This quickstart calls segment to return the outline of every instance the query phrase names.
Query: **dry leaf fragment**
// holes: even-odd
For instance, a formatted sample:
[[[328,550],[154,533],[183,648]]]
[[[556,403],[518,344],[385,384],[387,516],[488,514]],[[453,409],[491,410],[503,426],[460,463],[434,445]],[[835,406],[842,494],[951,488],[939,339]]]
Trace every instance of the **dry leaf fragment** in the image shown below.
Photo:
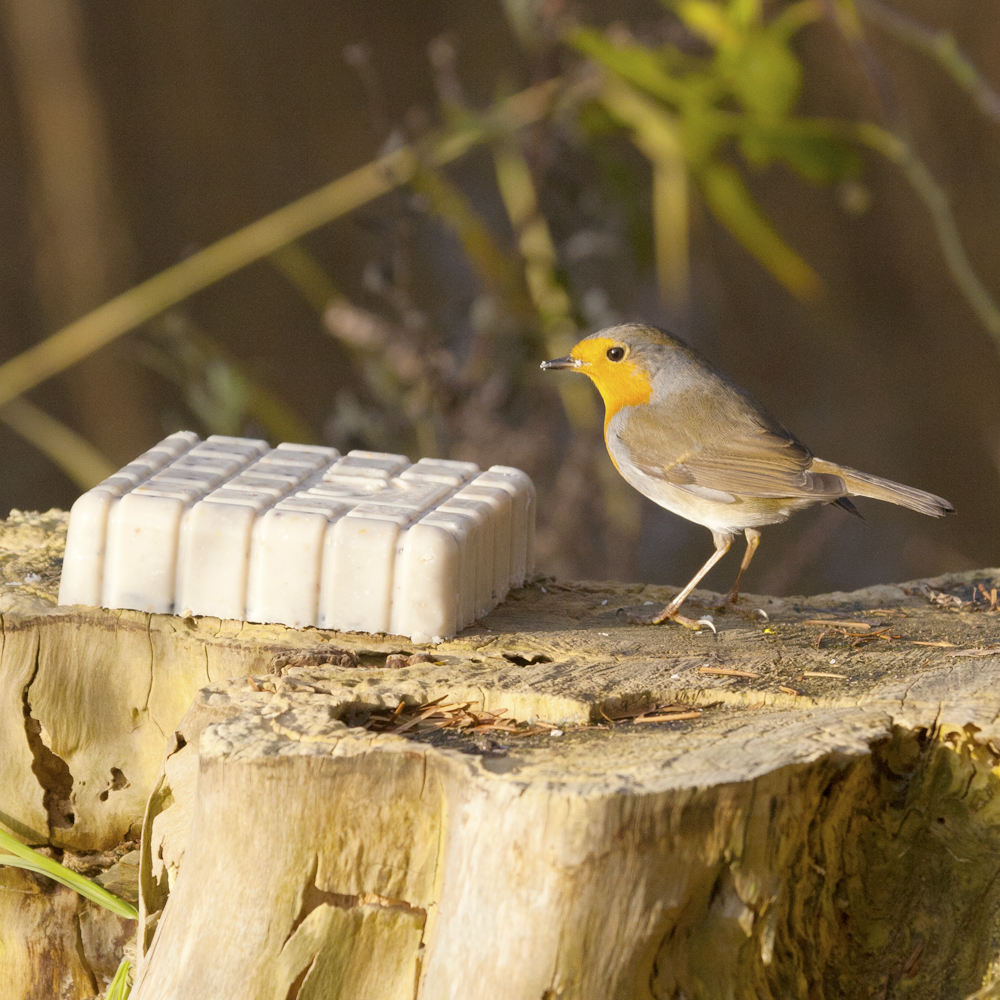
[[[792,688],[783,685],[779,685],[778,690],[786,694],[794,696],[799,696],[800,693],[796,690]]]
[[[813,671],[803,671],[802,678],[809,677],[828,678],[847,679],[847,675],[837,674],[837,673]]]
[[[956,647],[957,644],[946,641],[919,641],[913,640],[913,645],[948,648],[948,647]]]

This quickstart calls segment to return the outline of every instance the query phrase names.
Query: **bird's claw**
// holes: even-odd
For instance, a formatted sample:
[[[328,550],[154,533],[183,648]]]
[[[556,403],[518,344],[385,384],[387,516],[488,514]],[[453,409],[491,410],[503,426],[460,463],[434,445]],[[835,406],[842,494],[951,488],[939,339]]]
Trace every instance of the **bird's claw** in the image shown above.
[[[676,614],[668,617],[671,620],[682,625],[686,628],[696,631],[700,631],[704,628],[710,628],[714,634],[718,634],[711,615],[704,616],[696,620]]]

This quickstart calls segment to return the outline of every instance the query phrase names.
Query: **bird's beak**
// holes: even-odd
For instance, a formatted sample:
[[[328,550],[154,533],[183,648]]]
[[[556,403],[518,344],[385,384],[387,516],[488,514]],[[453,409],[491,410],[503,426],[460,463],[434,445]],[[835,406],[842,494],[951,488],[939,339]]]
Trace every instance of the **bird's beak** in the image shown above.
[[[557,369],[570,369],[580,367],[581,361],[570,356],[564,357],[542,362],[540,366],[542,370]]]

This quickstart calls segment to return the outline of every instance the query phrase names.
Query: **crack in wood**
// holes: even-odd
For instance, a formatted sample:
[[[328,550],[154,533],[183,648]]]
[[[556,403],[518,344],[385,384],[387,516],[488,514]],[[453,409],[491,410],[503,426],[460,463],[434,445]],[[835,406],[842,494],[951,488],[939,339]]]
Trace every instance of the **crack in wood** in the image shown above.
[[[54,829],[69,829],[74,825],[75,817],[72,804],[73,778],[67,763],[47,746],[43,740],[41,722],[32,715],[30,700],[30,689],[38,674],[40,657],[40,644],[36,643],[34,663],[31,676],[22,689],[22,708],[25,734],[32,757],[32,771],[43,790],[43,807],[46,811],[50,837]]]

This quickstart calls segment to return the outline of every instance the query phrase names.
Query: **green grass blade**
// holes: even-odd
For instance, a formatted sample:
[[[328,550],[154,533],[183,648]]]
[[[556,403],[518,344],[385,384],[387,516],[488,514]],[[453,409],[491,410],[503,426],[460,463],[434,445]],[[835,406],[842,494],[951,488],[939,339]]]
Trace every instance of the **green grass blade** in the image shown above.
[[[4,831],[0,830],[0,847],[14,856],[9,859],[0,854],[0,863],[28,869],[47,876],[76,891],[81,895],[116,914],[127,919],[138,919],[138,912],[133,905],[111,893],[102,886],[22,844],[12,836]]]
[[[131,990],[131,985],[128,980],[128,976],[131,969],[131,964],[129,960],[123,958],[118,968],[105,996],[105,1000],[126,1000],[130,994]]]

